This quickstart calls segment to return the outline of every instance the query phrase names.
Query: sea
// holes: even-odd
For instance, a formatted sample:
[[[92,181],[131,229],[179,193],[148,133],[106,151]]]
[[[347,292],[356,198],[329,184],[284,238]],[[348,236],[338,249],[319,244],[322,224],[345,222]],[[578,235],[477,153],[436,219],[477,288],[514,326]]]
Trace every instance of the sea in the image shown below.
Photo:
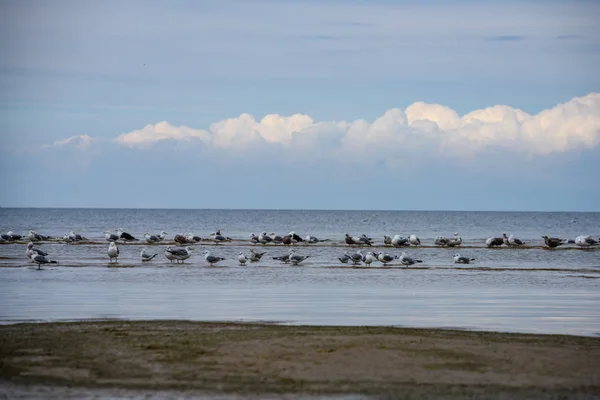
[[[115,319],[138,320],[167,319],[210,321],[262,322],[297,325],[372,325],[600,336],[600,248],[581,249],[571,244],[552,250],[545,248],[542,235],[571,239],[583,234],[598,238],[600,231],[600,213],[552,212],[359,211],[339,210],[209,210],[130,209],[48,209],[0,208],[0,230],[26,235],[30,230],[57,238],[72,230],[88,239],[87,243],[70,245],[56,240],[35,244],[59,263],[39,269],[25,257],[26,241],[0,244],[0,323]],[[343,241],[345,234],[372,236],[375,250],[398,256],[403,252],[424,262],[407,267],[396,261],[387,266],[374,262],[371,267],[341,264],[337,258],[352,251]],[[222,245],[204,241],[195,244],[192,256],[183,264],[171,264],[164,256],[165,244],[143,244],[143,233],[168,232],[167,238],[190,232],[204,238],[218,229],[233,241]],[[247,237],[264,231],[283,235],[293,231],[303,237],[309,234],[328,241],[316,244],[294,244],[297,254],[311,256],[296,267],[271,258],[287,254],[288,248],[281,245],[253,245]],[[118,263],[110,264],[103,232],[121,228],[142,241],[121,245]],[[383,235],[417,235],[423,245],[399,249],[383,246]],[[525,248],[486,248],[487,237],[513,234],[526,243]],[[460,248],[441,248],[433,245],[436,235],[450,237],[456,232],[464,239]],[[236,256],[241,252],[248,255],[250,248],[266,253],[260,262],[239,266]],[[211,268],[201,253],[205,250],[226,259]],[[457,265],[452,260],[456,252],[476,259],[471,265]],[[158,255],[150,263],[142,263],[138,256],[141,248]]]

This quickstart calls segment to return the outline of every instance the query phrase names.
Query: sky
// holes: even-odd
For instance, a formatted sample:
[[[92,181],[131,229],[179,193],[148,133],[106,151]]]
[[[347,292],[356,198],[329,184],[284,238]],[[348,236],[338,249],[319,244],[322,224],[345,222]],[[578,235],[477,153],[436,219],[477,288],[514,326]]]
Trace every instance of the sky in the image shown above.
[[[86,1],[0,0],[0,207],[207,208],[552,211],[600,211],[600,26],[600,1],[442,1],[342,0]]]

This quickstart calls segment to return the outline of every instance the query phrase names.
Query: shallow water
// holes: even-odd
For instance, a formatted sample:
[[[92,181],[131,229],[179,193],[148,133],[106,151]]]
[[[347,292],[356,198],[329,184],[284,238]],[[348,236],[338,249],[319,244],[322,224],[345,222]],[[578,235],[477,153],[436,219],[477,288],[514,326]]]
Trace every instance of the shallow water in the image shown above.
[[[600,335],[600,251],[573,249],[488,249],[482,246],[483,238],[513,231],[522,239],[540,246],[542,234],[565,237],[597,233],[600,219],[599,213],[430,213],[321,211],[115,210],[1,210],[2,231],[12,230],[23,234],[32,228],[43,234],[61,235],[72,229],[103,244],[69,245],[58,243],[46,243],[39,245],[61,263],[39,271],[25,259],[25,244],[2,244],[0,248],[0,287],[0,320],[5,323],[20,321],[108,318],[272,321],[295,324],[390,325],[589,335]],[[451,257],[458,250],[425,247],[404,249],[409,254],[424,261],[418,268],[406,268],[394,263],[389,267],[354,268],[342,265],[335,259],[348,249],[340,243],[345,232],[371,234],[380,244],[383,233],[418,234],[424,243],[440,234],[449,235],[458,230],[465,241],[461,254],[478,259],[470,266],[456,266]],[[228,245],[197,244],[193,256],[183,265],[170,265],[163,256],[164,245],[146,246],[160,254],[151,264],[140,264],[138,245],[122,245],[118,267],[108,267],[105,243],[101,243],[103,230],[120,227],[139,237],[146,231],[192,232],[204,236],[218,228],[238,240]],[[293,229],[301,235],[312,234],[333,240],[318,246],[296,246],[297,253],[312,256],[298,267],[279,263],[269,257],[287,253],[287,247],[267,246],[259,250],[268,252],[261,262],[239,267],[234,257],[241,251],[248,254],[249,244],[245,240],[250,232],[271,231],[286,233]],[[228,259],[215,267],[208,267],[200,254],[205,248]],[[386,249],[387,253],[398,254],[403,250]]]

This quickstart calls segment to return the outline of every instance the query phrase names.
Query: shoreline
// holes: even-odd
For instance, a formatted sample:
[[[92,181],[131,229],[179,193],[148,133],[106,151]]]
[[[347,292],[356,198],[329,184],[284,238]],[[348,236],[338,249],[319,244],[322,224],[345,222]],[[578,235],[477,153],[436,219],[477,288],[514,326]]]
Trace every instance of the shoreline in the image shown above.
[[[426,328],[375,326],[326,326],[282,325],[275,323],[170,321],[90,320],[73,322],[41,322],[0,325],[0,381],[7,382],[15,394],[42,386],[55,397],[75,389],[98,393],[108,390],[187,392],[199,394],[255,396],[268,394],[345,395],[359,394],[399,396],[459,398],[554,398],[558,395],[568,398],[585,398],[600,394],[600,338],[587,336],[549,335]]]

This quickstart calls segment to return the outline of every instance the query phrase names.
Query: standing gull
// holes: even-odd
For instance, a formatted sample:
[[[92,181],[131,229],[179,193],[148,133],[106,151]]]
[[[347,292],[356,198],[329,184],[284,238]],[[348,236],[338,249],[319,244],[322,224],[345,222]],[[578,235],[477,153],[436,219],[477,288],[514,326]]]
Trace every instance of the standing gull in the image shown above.
[[[349,256],[346,252],[342,257],[338,257],[338,260],[342,263],[347,264],[351,259],[350,254]]]
[[[219,262],[225,260],[225,258],[216,256],[212,256],[209,250],[204,250],[203,252],[205,260],[209,263],[210,266],[213,266],[214,264]]]
[[[276,260],[281,261],[287,264],[290,260],[289,259],[289,254],[284,254],[286,255],[272,257],[272,259]]]
[[[435,245],[443,247],[447,246],[450,240],[449,238],[441,236],[437,236],[434,242],[435,244]]]
[[[29,259],[33,260],[33,255],[38,254],[44,256],[48,256],[48,253],[44,251],[37,248],[33,247],[34,246],[33,242],[29,242],[27,246],[26,254]]]
[[[193,247],[187,246],[184,248],[174,248],[170,246],[166,248],[164,253],[166,258],[170,260],[171,262],[175,261],[183,263],[186,259],[190,258],[192,253]]]
[[[147,262],[152,260],[152,259],[158,255],[158,253],[150,254],[145,251],[145,248],[142,248],[140,252],[141,261],[143,262]]]
[[[410,257],[404,252],[403,251],[400,257],[400,262],[404,265],[408,266],[412,265],[416,263],[422,263],[423,261],[418,259],[414,259]]]
[[[108,248],[107,253],[109,257],[109,262],[112,263],[114,258],[114,262],[118,262],[119,250],[115,242],[110,242]]]
[[[551,248],[555,248],[563,244],[564,244],[564,240],[559,238],[553,237],[549,237],[545,235],[541,237],[544,239],[546,245]]]
[[[248,258],[242,253],[244,252],[239,252],[237,259],[240,265],[245,265],[248,260]]]
[[[250,261],[253,262],[257,262],[267,253],[265,252],[256,252],[252,247],[250,250]]]
[[[290,249],[289,252],[289,260],[292,265],[297,265],[311,256],[308,255],[304,256],[298,255],[296,254],[294,249]]]
[[[364,256],[361,250],[358,250],[358,251],[350,255],[350,258],[354,265],[358,265],[359,264],[364,260]]]
[[[51,260],[46,256],[39,254],[35,253],[32,258],[32,261],[38,264],[38,269],[41,269],[41,264],[46,264],[50,263],[57,264],[57,261]]]
[[[524,242],[517,238],[512,234],[510,236],[506,237],[506,233],[503,234],[503,235],[505,239],[505,243],[509,246],[522,246],[526,244]]]
[[[384,266],[396,259],[398,259],[398,256],[393,256],[389,254],[386,254],[382,252],[377,254],[376,255],[378,260],[383,263]]]
[[[454,256],[454,263],[463,264],[470,264],[471,261],[475,261],[475,258],[472,258],[461,256],[460,253],[456,253]]]
[[[364,261],[367,266],[370,266],[372,262],[376,260],[376,258],[372,252],[368,252],[365,256]]]

